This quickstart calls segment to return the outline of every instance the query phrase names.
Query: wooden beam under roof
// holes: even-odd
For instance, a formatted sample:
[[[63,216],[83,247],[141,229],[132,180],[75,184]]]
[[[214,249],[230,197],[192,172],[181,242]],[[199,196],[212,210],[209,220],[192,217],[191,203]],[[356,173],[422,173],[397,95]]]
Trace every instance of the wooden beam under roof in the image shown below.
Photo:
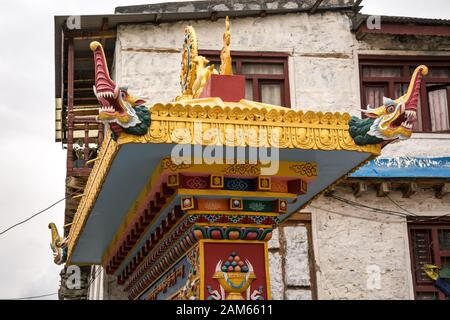
[[[360,3],[361,5],[362,0],[356,0],[354,4],[353,5],[352,10],[356,10],[359,9]]]
[[[102,31],[107,31],[108,29],[108,25],[109,21],[107,17],[104,17],[102,20],[101,32]],[[106,44],[107,38],[102,38],[100,42],[101,42],[103,48],[106,48]]]
[[[314,14],[317,10],[320,5],[323,1],[324,0],[316,0],[316,2],[314,3],[309,11],[310,14]]]
[[[436,198],[440,199],[444,197],[445,195],[450,193],[450,184],[449,182],[445,182],[447,183],[444,183],[440,186],[437,188],[436,193]]]
[[[69,30],[71,31],[66,31],[65,36],[70,39],[77,40],[94,40],[109,39],[116,38],[116,30]]]

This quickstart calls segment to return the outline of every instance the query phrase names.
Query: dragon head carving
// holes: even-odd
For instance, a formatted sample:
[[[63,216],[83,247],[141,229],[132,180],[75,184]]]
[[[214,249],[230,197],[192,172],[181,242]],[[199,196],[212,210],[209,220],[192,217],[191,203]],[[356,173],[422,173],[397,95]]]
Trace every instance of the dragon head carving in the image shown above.
[[[63,264],[66,260],[67,256],[67,251],[68,239],[61,237],[58,232],[57,228],[55,224],[55,223],[50,222],[52,223],[49,223],[48,227],[51,231],[51,236],[52,242],[51,240],[50,246],[53,252],[54,262],[54,263],[59,265]]]
[[[417,121],[417,110],[421,80],[423,76],[428,73],[428,68],[423,65],[419,65],[415,70],[413,74],[406,94],[394,100],[387,98],[383,98],[383,105],[377,108],[371,108],[368,106],[367,110],[361,110],[369,118],[361,119],[353,116],[349,122],[349,132],[356,144],[360,145],[384,143],[386,144],[394,141],[407,139],[411,136],[414,123]]]
[[[89,44],[94,56],[95,74],[95,84],[93,88],[95,94],[100,104],[98,120],[108,125],[111,129],[113,138],[116,139],[121,132],[137,135],[142,135],[146,134],[150,123],[150,115],[147,107],[144,106],[145,101],[131,96],[128,92],[128,88],[117,84],[110,78],[107,63],[102,45],[98,41],[94,41]]]

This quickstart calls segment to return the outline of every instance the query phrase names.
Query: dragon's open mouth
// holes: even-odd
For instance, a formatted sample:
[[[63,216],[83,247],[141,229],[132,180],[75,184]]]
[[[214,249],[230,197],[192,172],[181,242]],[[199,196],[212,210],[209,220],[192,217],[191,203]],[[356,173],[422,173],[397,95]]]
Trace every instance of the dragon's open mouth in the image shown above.
[[[99,114],[113,115],[117,114],[121,114],[125,112],[125,111],[118,96],[119,94],[119,90],[115,88],[111,91],[110,90],[106,91],[99,91],[94,85],[94,92],[101,106],[99,112]]]
[[[120,92],[118,85],[115,84],[110,77],[104,52],[100,42],[93,41],[90,45],[91,50],[93,51],[95,68],[95,84],[93,88],[95,94],[101,106],[99,112],[99,118],[107,119],[125,113],[125,109],[119,96]]]
[[[393,129],[400,127],[400,126],[408,130],[412,130],[412,128],[417,118],[416,111],[414,110],[406,110],[401,114],[391,123],[389,127]]]

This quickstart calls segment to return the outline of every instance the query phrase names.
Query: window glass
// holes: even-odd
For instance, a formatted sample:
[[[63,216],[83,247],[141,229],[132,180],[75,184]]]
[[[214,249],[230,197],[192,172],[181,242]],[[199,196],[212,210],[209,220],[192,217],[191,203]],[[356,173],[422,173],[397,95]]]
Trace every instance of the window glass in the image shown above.
[[[280,106],[282,102],[281,97],[282,90],[281,92],[281,84],[261,84],[261,101],[264,103]]]
[[[401,77],[402,75],[402,67],[371,66],[364,66],[363,69],[363,76],[366,77]]]
[[[246,80],[246,87],[245,96],[246,100],[254,101],[253,92],[253,81],[251,80]]]
[[[439,245],[441,250],[450,250],[450,229],[441,229],[443,230],[439,230],[438,235],[439,233]]]
[[[241,69],[241,73],[244,74],[257,74],[278,75],[283,75],[284,73],[284,68],[283,64],[267,63],[243,63]]]
[[[449,122],[447,89],[445,87],[439,89],[439,86],[432,85],[434,86],[430,86],[428,93],[428,102],[429,106],[432,131],[435,132],[450,130],[450,126]],[[436,86],[436,89],[432,88]]]
[[[373,108],[380,107],[383,103],[383,98],[385,95],[385,91],[384,93],[385,87],[383,86],[366,86],[365,89],[365,93],[366,105],[368,104],[369,105]]]

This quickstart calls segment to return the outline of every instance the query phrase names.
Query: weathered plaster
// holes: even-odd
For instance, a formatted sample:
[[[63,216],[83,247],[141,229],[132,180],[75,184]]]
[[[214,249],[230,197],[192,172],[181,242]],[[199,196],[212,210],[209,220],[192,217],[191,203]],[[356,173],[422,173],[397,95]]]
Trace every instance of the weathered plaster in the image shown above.
[[[326,197],[319,197],[306,211],[312,212],[312,233],[315,261],[309,261],[305,249],[307,244],[303,225],[285,227],[283,233],[276,233],[269,243],[270,251],[269,257],[272,295],[276,299],[311,299],[311,290],[302,288],[310,283],[308,263],[315,265],[318,299],[412,299],[413,295],[406,218],[390,217],[383,214],[364,211]],[[360,100],[358,54],[437,55],[448,55],[446,40],[435,39],[414,37],[370,36],[359,42],[350,31],[350,20],[344,13],[328,12],[311,15],[303,13],[250,18],[232,19],[232,49],[243,51],[273,51],[289,53],[289,76],[292,107],[304,110],[339,111],[359,116]],[[223,19],[216,21],[182,21],[173,23],[130,25],[119,26],[116,54],[116,76],[122,84],[128,84],[131,93],[147,99],[149,103],[172,100],[179,92],[180,51],[185,26],[191,24],[195,27],[201,49],[220,50],[222,45]],[[383,149],[383,156],[450,156],[450,135],[419,134],[407,141],[389,145]],[[450,198],[436,199],[432,190],[422,190],[408,199],[402,198],[400,192],[389,195],[402,206],[421,215],[438,215],[448,213]],[[374,207],[395,210],[400,210],[386,198],[377,198],[374,191],[365,193],[362,197],[355,199],[350,190],[340,190],[340,195]],[[380,268],[381,289],[369,288],[367,267],[376,266]],[[275,5],[275,0],[266,6]],[[331,213],[321,209],[340,213]]]

